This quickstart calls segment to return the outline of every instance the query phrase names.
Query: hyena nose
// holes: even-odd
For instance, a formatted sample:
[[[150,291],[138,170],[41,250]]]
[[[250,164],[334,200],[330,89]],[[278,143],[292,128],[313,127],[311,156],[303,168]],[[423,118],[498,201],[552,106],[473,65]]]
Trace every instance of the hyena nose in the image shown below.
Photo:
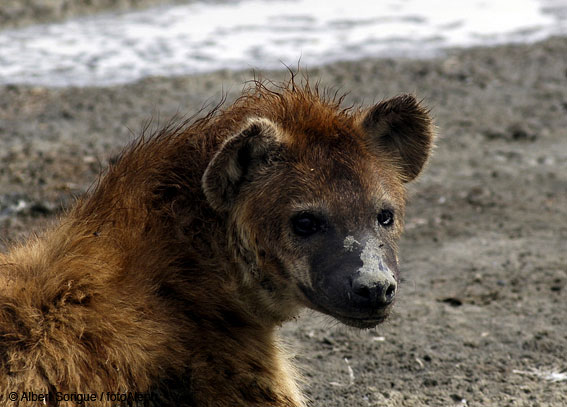
[[[395,298],[397,290],[397,284],[393,278],[389,278],[385,276],[376,276],[376,278],[369,278],[369,276],[364,275],[360,275],[353,279],[351,284],[353,293],[361,300],[368,303],[368,305],[375,307],[383,307],[392,303]]]

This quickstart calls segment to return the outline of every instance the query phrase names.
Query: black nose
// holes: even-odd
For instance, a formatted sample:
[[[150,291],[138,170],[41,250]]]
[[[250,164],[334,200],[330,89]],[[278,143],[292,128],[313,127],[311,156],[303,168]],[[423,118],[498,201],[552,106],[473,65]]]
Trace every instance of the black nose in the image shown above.
[[[359,300],[370,303],[368,304],[375,307],[383,307],[389,305],[394,301],[397,289],[397,283],[392,279],[387,278],[381,279],[375,279],[361,278],[360,276],[352,280],[352,290],[355,295],[359,297]]]

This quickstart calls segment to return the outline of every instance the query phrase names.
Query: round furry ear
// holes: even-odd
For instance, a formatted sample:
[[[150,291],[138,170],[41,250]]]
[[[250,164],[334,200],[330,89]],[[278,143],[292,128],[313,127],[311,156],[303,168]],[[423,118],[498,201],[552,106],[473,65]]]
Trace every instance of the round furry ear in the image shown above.
[[[253,172],[258,169],[258,165],[267,160],[269,153],[278,147],[277,135],[278,129],[272,121],[264,118],[255,118],[249,120],[243,129],[238,133],[225,141],[209,163],[202,178],[202,188],[207,199],[212,208],[218,211],[227,211],[231,209],[242,184],[253,176]]]
[[[413,95],[402,95],[379,103],[368,110],[362,120],[362,127],[368,136],[370,144],[376,147],[380,152],[388,154],[394,163],[398,165],[399,172],[403,182],[408,182],[414,179],[421,171],[430,154],[433,147],[434,135],[432,120],[427,109],[421,106]]]

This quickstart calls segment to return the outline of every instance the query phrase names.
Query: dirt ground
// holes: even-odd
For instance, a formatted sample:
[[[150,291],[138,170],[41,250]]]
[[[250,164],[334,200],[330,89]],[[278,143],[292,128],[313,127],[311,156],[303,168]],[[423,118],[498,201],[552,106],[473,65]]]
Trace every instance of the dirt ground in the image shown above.
[[[306,391],[316,406],[567,406],[567,123],[567,39],[556,38],[537,44],[457,51],[433,60],[369,60],[336,64],[309,70],[310,78],[321,78],[323,85],[350,92],[345,103],[369,103],[404,92],[414,92],[431,107],[440,135],[434,157],[424,175],[410,187],[411,197],[401,251],[401,268],[404,281],[395,314],[387,323],[369,331],[355,331],[314,313],[306,313],[281,329],[306,377]],[[1,249],[54,221],[64,208],[72,204],[74,196],[85,192],[102,167],[150,120],[157,127],[175,114],[188,115],[206,104],[213,105],[225,90],[230,100],[240,92],[244,81],[252,78],[252,72],[223,72],[205,75],[174,78],[152,78],[130,85],[108,88],[76,88],[54,89],[20,86],[0,86],[0,229]],[[285,78],[284,72],[268,72],[263,75],[276,80]]]

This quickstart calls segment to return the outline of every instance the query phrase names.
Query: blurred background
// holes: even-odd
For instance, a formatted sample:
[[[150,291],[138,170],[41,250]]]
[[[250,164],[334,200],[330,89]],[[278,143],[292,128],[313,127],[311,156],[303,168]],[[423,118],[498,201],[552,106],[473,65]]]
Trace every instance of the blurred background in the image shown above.
[[[348,1],[300,0],[178,1],[167,4],[163,1],[105,0],[79,1],[57,0],[4,0],[0,12],[0,28],[23,27],[0,31],[0,83],[31,83],[54,86],[81,85],[105,85],[130,82],[151,75],[181,75],[227,69],[281,69],[283,65],[296,66],[299,59],[305,68],[342,60],[353,60],[372,57],[396,57],[419,58],[435,56],[447,48],[537,41],[548,37],[567,33],[567,3],[563,0],[473,0],[461,2],[448,2],[444,0],[354,0]],[[147,6],[153,3],[159,6],[140,10],[128,10],[128,6]],[[36,22],[51,21],[60,22],[40,25]],[[93,11],[99,14],[84,17]],[[76,17],[66,21],[61,20],[71,16]]]

